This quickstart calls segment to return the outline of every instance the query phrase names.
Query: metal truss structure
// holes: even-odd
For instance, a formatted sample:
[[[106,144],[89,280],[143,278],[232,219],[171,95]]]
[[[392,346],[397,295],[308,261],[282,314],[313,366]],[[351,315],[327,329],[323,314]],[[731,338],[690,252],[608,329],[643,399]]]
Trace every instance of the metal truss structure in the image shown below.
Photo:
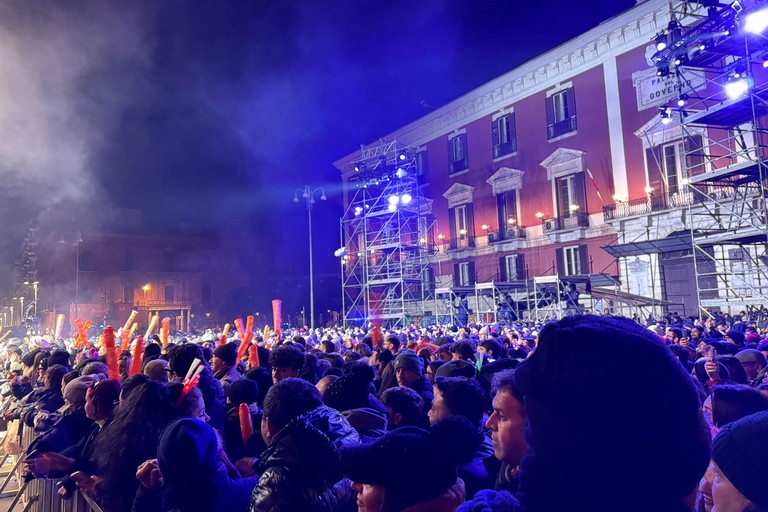
[[[765,0],[722,3],[715,1],[679,2],[668,31],[658,36],[667,46],[653,56],[659,76],[674,75],[681,95],[672,104],[659,108],[662,122],[678,115],[685,139],[682,148],[685,174],[680,188],[688,197],[686,227],[689,232],[701,316],[708,316],[720,310],[733,313],[753,311],[768,306],[768,268],[766,254],[768,235],[766,208],[768,168],[766,118],[768,111],[768,41],[764,34],[754,33],[754,13],[768,21],[768,4]],[[675,156],[662,154],[658,163],[663,178],[667,179],[664,159]]]
[[[434,278],[431,266],[431,256],[435,250],[434,238],[435,222],[431,207],[431,201],[424,197],[420,185],[416,151],[394,140],[382,142],[378,145],[361,149],[361,159],[355,166],[355,173],[347,183],[355,189],[341,222],[343,248],[341,248],[344,325],[362,325],[378,319],[384,324],[390,326],[399,325],[404,326],[435,313],[429,309],[434,303]]]

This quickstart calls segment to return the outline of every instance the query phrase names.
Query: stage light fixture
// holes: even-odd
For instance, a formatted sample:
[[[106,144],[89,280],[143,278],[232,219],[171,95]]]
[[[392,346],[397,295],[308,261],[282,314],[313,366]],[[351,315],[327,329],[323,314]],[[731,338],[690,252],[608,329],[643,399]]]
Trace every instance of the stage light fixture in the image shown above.
[[[397,209],[397,205],[395,204],[389,204],[388,207],[388,211],[393,212],[395,212]]]
[[[393,196],[389,196],[388,201],[389,204],[392,205],[397,205],[397,204],[399,201],[399,197],[396,195],[391,195]]]
[[[669,69],[669,64],[657,63],[656,68],[657,66],[657,70],[656,75],[660,77],[664,77],[668,76],[670,72]]]
[[[678,106],[681,107],[685,106],[689,98],[690,97],[686,94],[684,93],[679,96],[677,103]]]
[[[672,112],[670,108],[666,106],[659,106],[658,109],[662,124],[669,124],[672,120],[672,115],[671,117]]]
[[[400,154],[399,157],[400,160],[403,161],[406,159],[406,155],[404,154]]]
[[[406,176],[407,174],[407,172],[402,168],[398,168],[395,174],[397,177],[398,178],[402,178]]]
[[[743,28],[745,32],[756,34],[762,34],[768,27],[768,8],[763,8],[747,15],[744,19],[744,23]]]
[[[400,198],[401,203],[405,205],[405,204],[409,204],[412,200],[412,196],[410,194],[404,193]]]
[[[734,100],[738,99],[744,96],[748,93],[749,89],[749,82],[744,77],[738,77],[740,78],[735,78],[727,82],[724,87],[726,94],[730,100]]]
[[[658,51],[662,51],[667,48],[668,44],[667,35],[663,33],[658,33],[655,39],[656,50]]]

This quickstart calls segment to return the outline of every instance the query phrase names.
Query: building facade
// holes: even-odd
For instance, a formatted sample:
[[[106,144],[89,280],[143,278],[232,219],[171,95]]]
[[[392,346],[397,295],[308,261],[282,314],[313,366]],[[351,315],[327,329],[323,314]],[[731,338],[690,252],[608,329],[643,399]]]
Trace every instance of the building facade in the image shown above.
[[[151,316],[157,312],[160,319],[170,317],[172,330],[188,331],[192,328],[204,328],[230,321],[237,314],[228,310],[245,307],[244,290],[252,285],[252,252],[240,244],[237,251],[225,249],[225,242],[218,237],[205,234],[146,234],[142,229],[141,211],[121,209],[61,209],[42,214],[31,222],[15,271],[13,296],[3,312],[6,316],[5,325],[17,325],[25,320],[34,331],[53,333],[57,314],[66,314],[64,333],[69,332],[74,319],[90,320],[95,327],[108,324],[122,327],[134,309],[138,311],[139,332],[147,327]]]
[[[647,0],[559,47],[482,86],[406,126],[382,137],[382,141],[397,141],[415,151],[421,189],[430,204],[436,227],[429,237],[437,249],[430,253],[433,278],[435,307],[425,306],[420,314],[446,315],[452,306],[440,306],[440,290],[453,290],[446,298],[453,304],[456,294],[468,292],[475,315],[491,313],[498,319],[499,296],[523,297],[541,303],[541,289],[531,291],[530,282],[545,282],[576,283],[582,297],[581,308],[610,309],[613,313],[640,314],[670,310],[687,316],[700,314],[697,280],[689,248],[676,251],[653,250],[621,252],[610,248],[664,239],[691,228],[687,218],[693,197],[686,187],[689,173],[710,170],[690,150],[704,145],[704,129],[683,129],[677,119],[661,120],[658,107],[677,101],[684,89],[692,94],[707,88],[703,75],[692,75],[683,86],[674,74],[660,77],[652,56],[656,53],[655,36],[668,30],[674,18],[684,25],[697,22],[704,9],[696,2],[674,2],[672,11],[667,0]],[[334,162],[345,183],[350,201],[353,196],[355,170],[366,158],[365,149]],[[477,289],[497,288],[489,298],[483,299]]]

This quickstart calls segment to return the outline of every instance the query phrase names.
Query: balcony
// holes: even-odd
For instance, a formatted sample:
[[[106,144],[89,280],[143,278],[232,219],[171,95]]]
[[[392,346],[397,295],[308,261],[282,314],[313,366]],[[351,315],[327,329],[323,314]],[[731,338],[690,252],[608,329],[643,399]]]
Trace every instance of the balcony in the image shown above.
[[[493,159],[498,158],[507,155],[511,154],[517,151],[517,146],[516,139],[513,139],[506,142],[493,146]]]
[[[526,226],[513,226],[501,231],[488,231],[488,242],[493,243],[511,240],[521,239],[526,237]]]
[[[589,226],[589,217],[587,212],[579,212],[567,216],[563,216],[552,219],[543,220],[543,233],[550,233],[563,230],[576,229]]]
[[[438,242],[441,246],[443,251],[450,250],[462,250],[476,247],[475,238],[476,237],[468,235],[459,235],[459,237],[455,239],[442,239]]]
[[[605,221],[637,216],[647,215],[651,213],[681,207],[685,207],[700,201],[699,195],[692,192],[682,192],[677,194],[650,195],[644,198],[640,198],[604,206],[603,211]]]
[[[576,131],[577,127],[576,116],[572,116],[572,117],[559,121],[547,126],[547,136],[548,140],[550,140],[572,132]]]
[[[468,169],[468,157],[466,156],[459,160],[450,163],[450,167],[449,174],[452,175]]]

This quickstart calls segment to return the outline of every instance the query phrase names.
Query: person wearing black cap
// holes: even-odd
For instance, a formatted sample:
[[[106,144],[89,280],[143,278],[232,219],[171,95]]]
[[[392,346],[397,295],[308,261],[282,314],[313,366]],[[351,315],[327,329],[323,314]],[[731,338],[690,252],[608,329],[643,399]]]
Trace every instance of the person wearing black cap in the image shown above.
[[[429,381],[423,373],[423,361],[413,351],[405,350],[399,354],[395,360],[394,366],[397,382],[400,387],[407,387],[417,392],[421,396],[424,401],[425,414],[429,411],[434,395],[432,387]]]
[[[211,360],[211,367],[215,378],[219,380],[224,390],[225,396],[228,396],[230,387],[232,383],[242,378],[242,375],[236,369],[238,348],[235,344],[230,342],[219,346],[213,352],[213,357]]]
[[[722,429],[714,440],[712,458],[714,473],[712,488],[713,512],[762,512],[768,510],[768,487],[764,481],[761,458],[755,456],[764,443],[766,432],[768,432],[768,412],[763,411],[748,416],[727,425]]]
[[[341,450],[341,462],[345,476],[353,482],[352,487],[357,494],[358,512],[424,511],[439,512],[453,511],[465,500],[464,484],[457,475],[457,467],[473,457],[481,436],[465,417],[451,416],[433,425],[429,431],[415,427],[404,427],[393,430],[371,444],[346,447]],[[403,467],[408,467],[408,476],[403,475]]]

